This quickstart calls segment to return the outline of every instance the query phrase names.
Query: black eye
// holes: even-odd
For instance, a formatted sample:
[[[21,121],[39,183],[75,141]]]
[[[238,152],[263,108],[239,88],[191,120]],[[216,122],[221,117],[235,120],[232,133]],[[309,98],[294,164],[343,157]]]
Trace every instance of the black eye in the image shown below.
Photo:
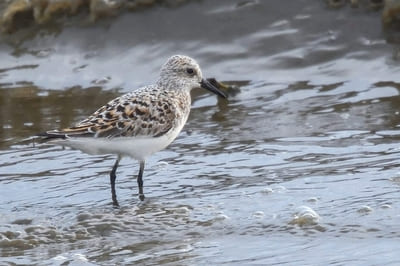
[[[194,69],[192,68],[187,68],[186,71],[188,74],[193,75],[194,73]]]

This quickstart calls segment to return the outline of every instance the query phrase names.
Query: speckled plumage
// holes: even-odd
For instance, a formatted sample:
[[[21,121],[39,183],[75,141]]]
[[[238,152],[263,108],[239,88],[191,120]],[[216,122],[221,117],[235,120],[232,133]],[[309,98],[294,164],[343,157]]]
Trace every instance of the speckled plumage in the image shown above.
[[[86,136],[94,137],[98,138],[133,137],[143,136],[148,137],[159,137],[185,122],[190,111],[190,104],[191,100],[189,92],[184,91],[159,89],[156,85],[146,87],[130,93],[126,94],[111,101],[99,109],[90,116],[72,127],[58,131],[49,131],[55,134],[59,133],[64,134],[69,137]]]
[[[71,127],[60,130],[52,130],[40,135],[57,144],[74,148],[90,154],[116,154],[118,158],[110,174],[113,204],[118,205],[116,198],[115,187],[116,170],[121,157],[128,156],[140,161],[140,171],[138,176],[139,194],[143,201],[143,184],[142,177],[145,159],[152,154],[165,148],[176,138],[186,122],[189,115],[191,104],[190,91],[194,88],[203,87],[225,98],[226,94],[216,88],[203,78],[200,68],[194,59],[186,56],[176,55],[168,59],[161,69],[160,76],[156,84],[147,86],[121,96],[112,100],[100,108],[87,118]]]
[[[177,127],[182,123],[185,123],[190,111],[191,100],[190,95],[190,90],[194,87],[191,80],[181,79],[185,75],[185,69],[189,68],[193,68],[198,79],[201,80],[202,74],[198,64],[191,58],[184,56],[172,56],[162,68],[158,82],[154,85],[147,86],[121,96],[112,100],[100,108],[87,118],[72,127],[61,130],[48,131],[47,133],[56,135],[59,134],[68,137],[90,136],[91,137],[105,137],[109,138],[118,137],[134,137],[138,136],[153,137],[158,137]]]

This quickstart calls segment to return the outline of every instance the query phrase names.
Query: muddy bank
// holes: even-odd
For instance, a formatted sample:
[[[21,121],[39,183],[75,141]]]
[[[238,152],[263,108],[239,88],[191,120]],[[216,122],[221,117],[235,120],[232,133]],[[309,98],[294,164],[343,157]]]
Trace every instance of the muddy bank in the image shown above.
[[[156,6],[160,6],[175,7],[189,1],[190,0],[136,0],[130,1],[126,0],[120,1],[94,0],[11,0],[13,1],[3,2],[0,6],[1,19],[0,24],[3,32],[12,33],[23,28],[28,28],[37,25],[46,25],[57,22],[69,24],[73,17],[78,17],[78,23],[87,21],[94,22],[104,17],[112,17],[126,11],[137,11]]]
[[[125,12],[133,12],[155,7],[159,6],[176,7],[180,6],[192,0],[121,0],[117,1],[97,0],[11,0],[0,3],[0,12],[1,16],[0,23],[1,28],[4,33],[12,33],[24,28],[31,28],[38,25],[43,27],[50,26],[55,23],[69,25],[71,24],[80,25],[87,22],[94,23],[100,19],[105,18],[114,17]],[[382,22],[385,27],[390,27],[398,23],[398,15],[400,12],[400,1],[396,0],[353,0],[349,1],[345,0],[325,0],[326,6],[333,9],[340,9],[349,7],[367,12],[373,11],[382,13]],[[239,7],[255,4],[257,0],[249,1],[238,1],[235,6]]]
[[[11,0],[0,3],[0,15],[1,13],[0,25],[3,32],[8,33],[12,33],[20,29],[32,27],[36,25],[48,26],[54,23],[70,24],[72,21],[77,20],[71,23],[95,22],[103,18],[114,17],[124,12],[133,12],[159,6],[176,7],[187,3],[192,0],[121,0],[117,1],[97,0]],[[387,28],[399,25],[398,16],[400,12],[400,1],[396,0],[353,0],[349,1],[345,0],[326,0],[327,7],[338,9],[349,7],[366,11],[382,12],[382,18],[383,26]],[[239,7],[253,4],[258,1],[253,0],[251,1],[240,1],[235,4]]]

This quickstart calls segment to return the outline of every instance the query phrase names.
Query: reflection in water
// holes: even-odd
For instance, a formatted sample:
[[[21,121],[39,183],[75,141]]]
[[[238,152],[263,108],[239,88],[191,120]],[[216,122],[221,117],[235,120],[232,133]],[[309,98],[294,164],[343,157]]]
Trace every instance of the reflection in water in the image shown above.
[[[120,94],[117,90],[102,92],[101,87],[92,87],[83,89],[78,87],[74,87],[63,91],[46,90],[42,90],[32,85],[24,86],[17,85],[17,87],[7,88],[7,87],[0,89],[0,106],[1,110],[0,115],[0,119],[2,126],[0,129],[1,146],[5,147],[20,140],[31,136],[48,128],[61,128],[69,126],[83,118],[96,110],[98,106],[107,102]]]
[[[327,11],[323,2],[295,1],[246,1],[241,4],[223,0],[188,4],[176,9],[160,9],[122,16],[109,24],[71,30],[67,28],[53,35],[47,33],[9,46],[1,45],[2,57],[0,66],[0,264],[83,265],[140,264],[283,264],[398,265],[400,166],[398,145],[400,130],[398,68],[375,20],[379,19],[375,13],[352,16],[354,10]],[[119,170],[118,192],[123,204],[119,209],[113,208],[109,198],[109,170],[114,162],[114,156],[90,156],[74,150],[37,143],[34,147],[29,137],[46,129],[68,126],[92,113],[99,106],[121,94],[152,81],[165,57],[178,52],[191,55],[204,65],[205,76],[233,80],[229,102],[220,101],[210,94],[194,91],[192,112],[184,131],[170,147],[151,158],[144,181],[150,198],[141,203],[136,199],[135,162],[128,159],[122,160]],[[187,11],[191,11],[189,20],[182,25]]]

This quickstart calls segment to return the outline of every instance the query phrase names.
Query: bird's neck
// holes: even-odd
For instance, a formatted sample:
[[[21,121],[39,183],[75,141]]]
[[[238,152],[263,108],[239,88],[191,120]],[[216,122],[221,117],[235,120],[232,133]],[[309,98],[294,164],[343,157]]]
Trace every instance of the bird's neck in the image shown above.
[[[173,92],[176,94],[182,94],[189,95],[190,98],[190,88],[189,86],[185,86],[185,83],[184,82],[179,80],[180,79],[166,79],[161,77],[157,82],[157,86],[162,89],[165,90]]]

